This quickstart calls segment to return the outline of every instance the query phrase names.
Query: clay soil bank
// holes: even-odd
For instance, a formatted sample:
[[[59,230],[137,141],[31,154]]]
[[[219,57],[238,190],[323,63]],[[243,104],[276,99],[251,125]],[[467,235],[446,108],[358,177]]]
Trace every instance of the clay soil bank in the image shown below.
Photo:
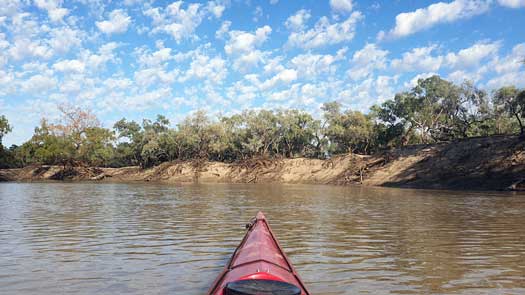
[[[204,161],[170,162],[148,169],[136,167],[111,168],[83,167],[66,168],[59,166],[34,166],[17,169],[8,169],[0,170],[0,180],[7,181],[75,180],[82,181],[106,181],[110,182],[151,181],[174,183],[292,183],[345,185],[350,184],[360,184],[368,186],[380,186],[437,189],[488,190],[525,190],[525,142],[514,136],[493,136],[491,137],[473,138],[447,143],[411,146],[383,152],[372,156],[367,156],[351,154],[338,156],[325,160],[301,158],[287,159],[253,159],[237,163],[208,162]]]

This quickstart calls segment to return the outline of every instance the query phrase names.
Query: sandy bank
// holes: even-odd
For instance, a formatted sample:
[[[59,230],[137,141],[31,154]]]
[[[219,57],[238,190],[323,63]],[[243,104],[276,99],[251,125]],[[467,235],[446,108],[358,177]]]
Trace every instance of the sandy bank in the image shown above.
[[[490,190],[525,190],[525,143],[514,136],[492,136],[494,137],[473,138],[451,143],[412,146],[384,152],[373,156],[351,155],[342,155],[326,160],[300,158],[292,159],[267,160],[255,159],[239,163],[205,162],[170,162],[148,169],[142,169],[138,167],[108,168],[79,167],[65,169],[59,166],[42,166],[0,170],[0,180],[9,181],[67,180],[116,181],[157,181],[173,183],[199,182],[206,183],[268,183],[273,182],[286,183],[333,184],[341,185],[352,184],[361,184],[371,186],[382,186],[445,189]]]

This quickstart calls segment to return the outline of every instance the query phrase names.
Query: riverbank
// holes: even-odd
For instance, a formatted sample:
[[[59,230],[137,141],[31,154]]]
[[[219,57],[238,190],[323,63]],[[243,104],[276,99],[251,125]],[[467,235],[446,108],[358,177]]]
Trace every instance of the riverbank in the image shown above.
[[[11,181],[70,180],[89,181],[154,181],[174,183],[189,183],[193,182],[212,183],[272,183],[333,184],[337,185],[358,184],[369,186],[378,186],[441,189],[486,190],[525,190],[525,142],[514,136],[491,136],[493,137],[472,138],[449,143],[410,146],[369,156],[351,154],[338,156],[325,160],[301,158],[289,159],[253,159],[238,163],[206,162],[169,162],[146,170],[138,167],[108,168],[85,167],[67,168],[59,166],[42,166],[0,170],[0,180]]]

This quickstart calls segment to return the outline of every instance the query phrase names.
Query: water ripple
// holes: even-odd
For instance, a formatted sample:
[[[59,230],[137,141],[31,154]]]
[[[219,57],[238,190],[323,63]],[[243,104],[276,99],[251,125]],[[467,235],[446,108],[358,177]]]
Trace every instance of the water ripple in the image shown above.
[[[0,189],[0,284],[3,294],[37,293],[42,294],[91,294],[95,293],[162,294],[204,294],[224,265],[244,234],[244,224],[260,209],[265,211],[278,238],[313,294],[525,294],[525,197],[516,194],[468,193],[296,185],[191,185],[68,183],[1,183]]]

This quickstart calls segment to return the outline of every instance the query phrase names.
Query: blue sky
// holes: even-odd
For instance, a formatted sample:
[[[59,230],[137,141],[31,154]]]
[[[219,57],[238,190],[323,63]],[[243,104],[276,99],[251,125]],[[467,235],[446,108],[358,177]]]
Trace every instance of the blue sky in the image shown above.
[[[28,139],[42,117],[58,120],[57,105],[66,103],[92,110],[107,128],[122,117],[140,121],[144,118],[154,118],[156,114],[164,114],[175,124],[192,111],[203,109],[214,115],[229,115],[248,108],[299,108],[318,114],[322,102],[337,100],[350,108],[365,111],[372,105],[392,98],[395,93],[412,87],[417,79],[436,74],[458,83],[468,80],[487,90],[510,84],[525,88],[525,66],[520,62],[525,56],[525,0],[384,1],[332,0],[285,1],[281,0],[145,1],[137,0],[111,1],[93,0],[3,0],[0,8],[0,114],[5,115],[14,127],[13,132],[4,138],[4,145],[19,144]]]

